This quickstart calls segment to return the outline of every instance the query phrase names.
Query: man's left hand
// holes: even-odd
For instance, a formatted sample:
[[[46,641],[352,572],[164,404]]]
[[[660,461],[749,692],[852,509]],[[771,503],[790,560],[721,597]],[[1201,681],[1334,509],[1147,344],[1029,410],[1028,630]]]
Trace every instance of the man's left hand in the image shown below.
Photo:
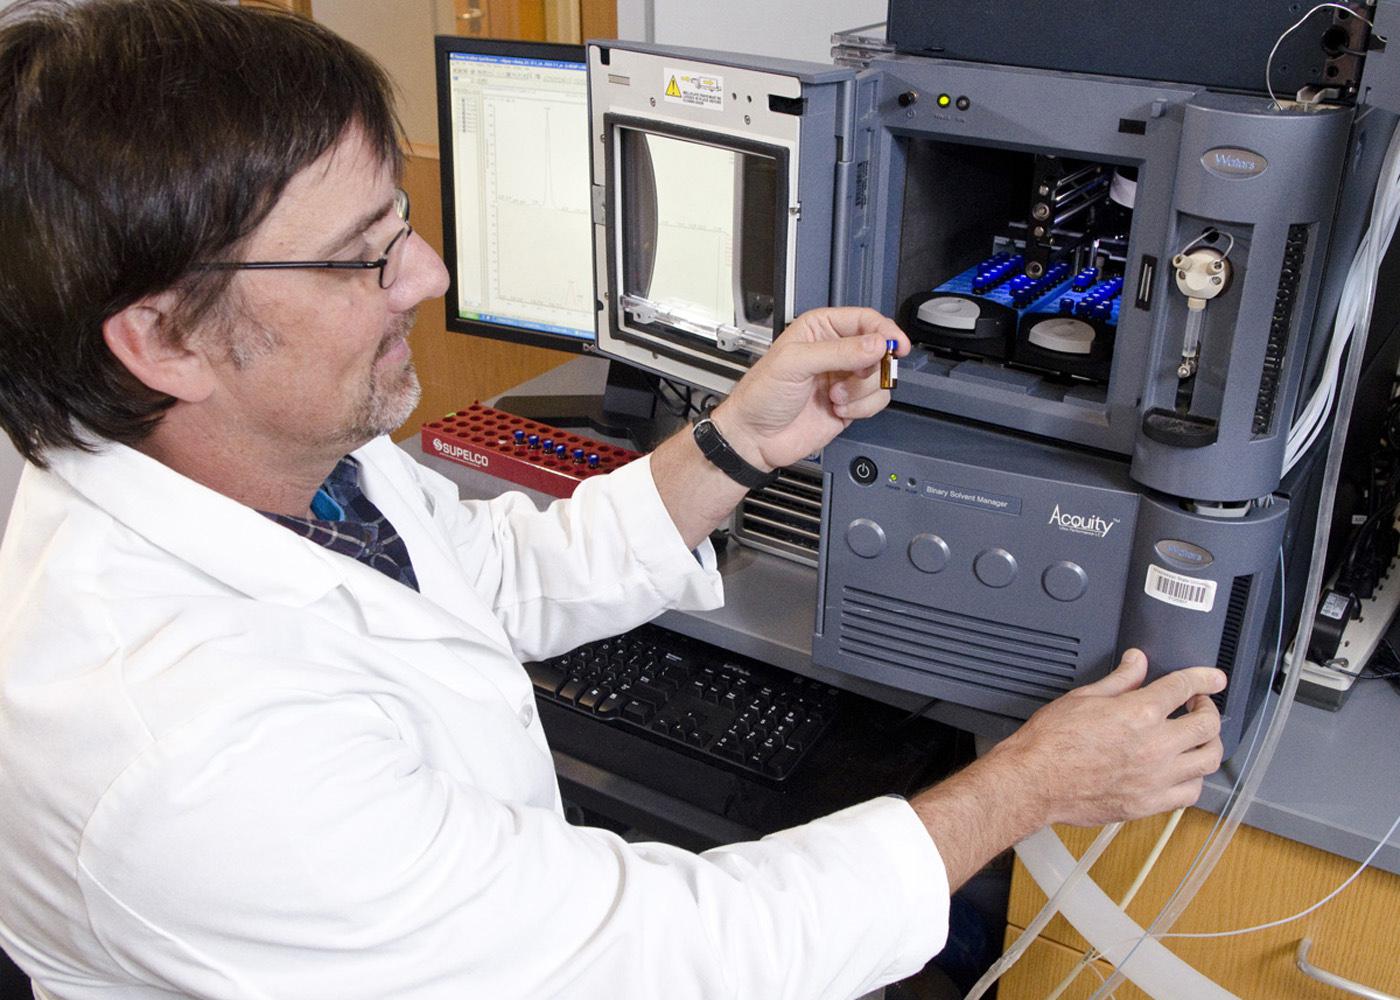
[[[896,341],[896,356],[908,355],[911,343],[892,320],[871,309],[851,307],[820,308],[803,313],[776,339],[773,346],[737,384],[732,394],[713,412],[712,419],[731,446],[751,464],[769,470],[791,464],[821,449],[855,419],[872,416],[889,404],[890,392],[879,388],[878,367],[888,340]]]

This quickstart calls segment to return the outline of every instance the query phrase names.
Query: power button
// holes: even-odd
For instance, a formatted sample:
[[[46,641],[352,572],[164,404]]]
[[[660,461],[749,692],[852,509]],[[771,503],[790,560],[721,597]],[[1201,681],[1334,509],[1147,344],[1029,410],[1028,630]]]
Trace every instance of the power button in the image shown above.
[[[855,458],[851,463],[850,468],[851,477],[860,485],[870,485],[877,478],[878,470],[874,462],[869,458],[863,456]]]

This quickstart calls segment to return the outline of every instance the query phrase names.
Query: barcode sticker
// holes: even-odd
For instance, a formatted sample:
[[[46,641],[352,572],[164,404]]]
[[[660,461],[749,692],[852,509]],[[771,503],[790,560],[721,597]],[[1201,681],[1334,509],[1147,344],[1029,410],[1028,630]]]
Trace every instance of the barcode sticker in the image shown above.
[[[1195,578],[1167,571],[1156,565],[1149,565],[1146,578],[1145,593],[1149,596],[1175,606],[1206,613],[1213,609],[1217,585],[1215,581]]]

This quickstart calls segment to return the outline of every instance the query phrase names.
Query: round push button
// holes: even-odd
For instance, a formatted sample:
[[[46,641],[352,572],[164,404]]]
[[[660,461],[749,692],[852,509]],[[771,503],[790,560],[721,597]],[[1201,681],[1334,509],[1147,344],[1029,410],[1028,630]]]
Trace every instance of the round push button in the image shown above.
[[[846,531],[846,540],[853,552],[864,558],[872,558],[878,555],[885,549],[886,537],[882,528],[874,521],[864,518],[858,518],[850,523]]]
[[[1018,568],[1015,558],[1003,548],[987,549],[979,554],[974,562],[974,573],[984,585],[994,588],[1001,588],[1009,585],[1015,578]]]
[[[1042,576],[1042,583],[1045,590],[1052,598],[1064,602],[1070,602],[1081,598],[1087,589],[1087,574],[1078,564],[1068,561],[1061,561],[1052,565],[1045,570]]]
[[[946,567],[950,554],[947,544],[937,534],[921,533],[913,538],[910,543],[908,553],[910,560],[916,568],[925,573],[938,573]]]
[[[852,461],[850,467],[850,473],[855,482],[861,485],[869,485],[875,480],[878,474],[878,469],[873,460],[863,456],[859,456]]]

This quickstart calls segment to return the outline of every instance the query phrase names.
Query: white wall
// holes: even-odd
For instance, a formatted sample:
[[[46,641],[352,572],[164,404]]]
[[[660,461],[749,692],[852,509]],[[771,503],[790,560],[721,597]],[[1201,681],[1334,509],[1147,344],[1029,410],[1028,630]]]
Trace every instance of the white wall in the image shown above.
[[[654,37],[652,30],[652,12],[653,0],[616,0],[618,27],[618,38],[634,40],[650,40]]]
[[[23,463],[19,453],[15,450],[8,437],[0,433],[0,535],[3,535],[4,526],[7,521]]]
[[[3,535],[4,526],[8,517],[19,474],[23,464],[18,453],[6,436],[0,433],[0,535]],[[10,5],[14,0],[0,0],[0,11]]]
[[[686,0],[617,0],[619,37],[828,63],[831,33],[884,20],[888,0]],[[364,0],[312,0],[315,19],[370,53],[386,68],[399,89],[399,110],[411,142],[436,145],[437,135],[432,35],[453,31],[453,0],[396,0],[392,3],[371,3]]]
[[[631,0],[630,6],[640,2],[651,8],[653,39],[658,42],[727,51],[744,52],[829,63],[830,37],[833,32],[885,21],[888,0],[704,0]],[[622,37],[640,37],[621,32],[624,0],[619,0],[619,26]]]

